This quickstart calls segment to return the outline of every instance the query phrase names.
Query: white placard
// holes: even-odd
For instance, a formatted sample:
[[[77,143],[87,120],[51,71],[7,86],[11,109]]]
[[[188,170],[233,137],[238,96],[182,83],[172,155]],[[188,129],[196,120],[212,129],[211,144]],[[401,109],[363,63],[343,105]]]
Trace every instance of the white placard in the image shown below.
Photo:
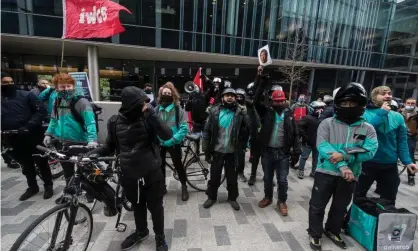
[[[263,66],[266,66],[272,64],[272,60],[270,54],[268,45],[267,45],[259,49],[258,50],[258,56],[259,64]]]

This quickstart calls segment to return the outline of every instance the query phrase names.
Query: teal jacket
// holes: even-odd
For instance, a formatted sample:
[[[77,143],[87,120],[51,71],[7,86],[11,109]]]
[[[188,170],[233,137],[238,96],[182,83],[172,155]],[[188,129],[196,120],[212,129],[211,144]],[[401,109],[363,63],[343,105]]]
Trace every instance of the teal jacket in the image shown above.
[[[164,108],[160,105],[156,107],[156,111],[159,116],[173,132],[173,137],[166,141],[160,140],[162,146],[167,147],[171,147],[175,145],[181,144],[188,132],[187,117],[184,110],[182,108],[178,107],[179,110],[178,127],[177,127],[175,115],[175,108],[174,103]]]
[[[58,108],[58,114],[55,113],[54,109],[52,109],[51,117],[49,125],[45,135],[49,135],[53,137],[66,142],[77,143],[82,143],[97,142],[97,134],[95,118],[92,107],[90,103],[87,99],[83,98],[78,100],[75,104],[75,108],[78,112],[83,117],[84,123],[86,127],[86,133],[80,124],[74,118],[69,108],[63,108],[69,106],[69,102],[63,99],[62,98]]]
[[[48,87],[48,88],[41,92],[39,96],[38,97],[46,106],[47,108],[48,114],[50,117],[52,112],[54,101],[57,96],[57,92],[54,90],[52,91],[50,95],[48,94],[50,93],[51,89],[51,87]],[[49,97],[47,96],[49,95]]]
[[[405,166],[412,163],[409,153],[407,141],[407,129],[403,117],[399,112],[389,111],[379,108],[367,108],[363,116],[365,120],[375,128],[379,144],[379,147],[375,156],[371,161],[373,162],[385,164],[394,164],[398,162],[398,157]]]
[[[361,163],[368,160],[372,159],[378,148],[378,143],[376,133],[374,127],[362,119],[350,125],[347,124],[340,121],[334,117],[326,119],[319,125],[317,135],[317,147],[319,154],[318,159],[318,163],[316,171],[336,176],[341,176],[341,168],[348,167],[353,173],[357,181],[362,169]],[[359,153],[355,155],[347,154],[344,149],[348,147],[361,147],[369,151],[364,153]],[[335,152],[339,152],[344,155],[344,159],[338,163],[334,164],[329,161],[330,155]]]

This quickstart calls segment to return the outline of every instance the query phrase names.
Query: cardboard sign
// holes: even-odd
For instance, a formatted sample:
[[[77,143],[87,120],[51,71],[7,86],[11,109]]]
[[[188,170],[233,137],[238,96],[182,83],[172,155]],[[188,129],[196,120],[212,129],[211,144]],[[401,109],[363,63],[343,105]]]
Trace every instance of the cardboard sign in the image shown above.
[[[72,73],[67,73],[74,78],[75,82],[75,89],[79,91],[81,93],[91,102],[92,102],[91,92],[91,88],[89,80],[86,72],[70,72]]]
[[[268,45],[267,45],[259,49],[258,50],[258,54],[259,64],[262,66],[266,66],[272,64],[272,60],[270,54]]]

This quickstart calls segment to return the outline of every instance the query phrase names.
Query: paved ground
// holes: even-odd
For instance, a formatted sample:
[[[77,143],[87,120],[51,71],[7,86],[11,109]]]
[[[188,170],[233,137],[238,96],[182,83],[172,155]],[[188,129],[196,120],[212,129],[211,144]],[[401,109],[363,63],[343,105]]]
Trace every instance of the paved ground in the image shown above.
[[[289,176],[289,217],[283,217],[278,214],[275,205],[262,209],[257,206],[263,195],[262,173],[258,172],[258,181],[255,186],[251,187],[243,183],[239,183],[240,193],[238,200],[243,210],[237,212],[232,210],[226,200],[226,190],[223,185],[219,191],[219,202],[210,209],[204,209],[202,205],[206,198],[204,193],[190,190],[190,200],[186,202],[181,201],[179,192],[180,184],[167,173],[168,193],[165,198],[165,232],[171,250],[202,251],[244,250],[255,251],[279,250],[286,251],[310,250],[307,233],[308,221],[308,209],[313,179],[308,177],[303,180],[296,178],[296,172],[292,170]],[[54,206],[54,200],[58,197],[64,186],[64,182],[60,180],[55,183],[55,196],[51,199],[46,201],[42,199],[42,193],[24,202],[19,202],[18,198],[26,188],[26,183],[19,170],[13,170],[2,165],[1,172],[1,242],[2,250],[8,250],[20,233],[35,219],[41,214]],[[132,213],[126,213],[122,216],[123,222],[128,223],[128,230],[124,233],[116,232],[114,228],[116,217],[109,218],[104,216],[101,204],[93,211],[94,221],[94,230],[90,250],[120,250],[120,243],[132,232],[134,225]],[[407,208],[411,211],[418,214],[418,187],[410,187],[406,185],[406,176],[403,174],[398,196],[398,206]],[[155,250],[153,232],[151,237],[134,250]],[[346,237],[349,250],[364,250],[353,239]],[[323,245],[323,250],[339,250],[328,239],[324,238]],[[250,169],[248,164],[244,172],[249,173]],[[151,220],[149,226],[152,226]]]

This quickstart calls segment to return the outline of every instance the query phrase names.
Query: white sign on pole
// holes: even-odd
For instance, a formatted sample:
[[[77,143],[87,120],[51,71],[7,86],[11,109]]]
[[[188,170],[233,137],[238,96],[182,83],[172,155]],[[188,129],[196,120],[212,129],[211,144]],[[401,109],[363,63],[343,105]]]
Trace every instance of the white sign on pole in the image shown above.
[[[259,49],[258,50],[258,56],[259,64],[262,66],[266,66],[272,64],[272,60],[270,54],[268,45],[267,45]]]

